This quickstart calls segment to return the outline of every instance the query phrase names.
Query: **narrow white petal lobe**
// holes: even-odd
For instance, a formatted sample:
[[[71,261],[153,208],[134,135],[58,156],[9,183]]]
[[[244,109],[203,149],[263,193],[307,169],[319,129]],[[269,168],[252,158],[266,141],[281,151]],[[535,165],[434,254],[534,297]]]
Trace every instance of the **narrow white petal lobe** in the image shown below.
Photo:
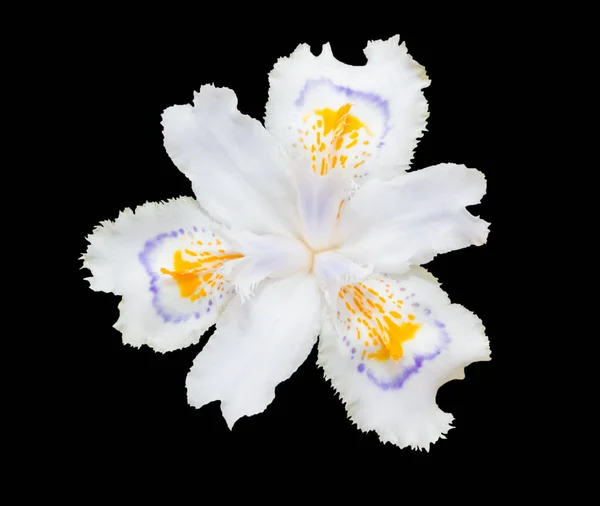
[[[232,90],[206,85],[195,95],[193,105],[178,105],[166,109],[163,114],[164,142],[166,150],[177,167],[191,180],[194,191],[198,200],[214,219],[228,226],[234,226],[255,232],[288,235],[295,225],[293,189],[289,180],[287,159],[274,137],[256,120],[241,114],[237,109],[237,98]]]
[[[441,164],[403,175],[389,181],[373,180],[366,182],[342,208],[335,242],[340,245],[337,250],[357,262],[374,265],[375,271],[387,273],[403,273],[412,265],[421,265],[433,259],[437,254],[485,243],[488,233],[488,223],[467,212],[466,206],[477,204],[485,193],[486,184],[484,175],[476,170],[453,164]]]
[[[305,360],[317,338],[321,322],[321,297],[313,276],[295,276],[278,280],[269,280],[261,283],[254,297],[243,303],[238,296],[230,303],[219,320],[215,333],[195,360],[187,378],[188,401],[192,406],[200,407],[214,400],[220,400],[222,412],[230,428],[241,416],[249,416],[262,412],[274,399],[276,386],[289,377]]]

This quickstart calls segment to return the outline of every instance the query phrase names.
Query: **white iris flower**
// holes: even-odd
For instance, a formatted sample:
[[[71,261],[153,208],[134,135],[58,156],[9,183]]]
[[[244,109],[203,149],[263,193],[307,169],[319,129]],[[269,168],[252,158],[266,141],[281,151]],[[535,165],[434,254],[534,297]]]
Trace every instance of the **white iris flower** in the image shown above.
[[[345,403],[350,418],[364,431],[375,430],[383,442],[426,449],[450,429],[453,416],[440,410],[435,403],[436,390],[447,381],[464,377],[464,366],[490,358],[489,344],[479,319],[463,307],[451,303],[435,278],[419,266],[438,254],[486,242],[488,224],[468,212],[465,207],[479,202],[485,191],[484,175],[460,165],[442,164],[406,174],[417,141],[426,127],[427,103],[421,90],[430,84],[426,74],[396,38],[367,44],[368,64],[356,68],[337,61],[326,44],[318,58],[303,44],[288,58],[280,59],[271,73],[265,125],[237,111],[234,91],[203,85],[191,104],[170,107],[163,113],[164,145],[175,165],[191,180],[197,200],[185,197],[126,210],[113,222],[105,221],[91,234],[83,265],[91,271],[90,288],[122,295],[117,327],[125,343],[138,347],[145,344],[163,353],[193,344],[215,323],[216,331],[194,362],[187,378],[188,401],[197,408],[217,399],[229,427],[241,417],[261,413],[274,399],[275,387],[295,372],[318,340],[318,363]]]

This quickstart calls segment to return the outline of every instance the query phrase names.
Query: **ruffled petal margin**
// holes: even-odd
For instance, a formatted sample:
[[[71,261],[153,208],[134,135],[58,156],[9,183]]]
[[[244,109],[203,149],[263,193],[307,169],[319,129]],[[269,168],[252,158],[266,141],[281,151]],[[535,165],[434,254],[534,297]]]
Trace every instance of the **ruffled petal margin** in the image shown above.
[[[84,265],[93,275],[87,279],[93,290],[116,293],[123,296],[119,305],[120,315],[114,326],[123,334],[123,343],[138,347],[145,344],[161,352],[172,351],[197,342],[204,331],[214,324],[220,311],[233,295],[233,288],[222,271],[228,261],[242,257],[239,253],[232,251],[226,241],[210,230],[208,219],[194,199],[183,197],[163,203],[148,203],[133,210],[125,209],[114,222],[104,220],[87,239],[90,245],[83,257]]]
[[[347,172],[349,178],[361,182],[367,177],[391,177],[408,169],[416,144],[425,129],[428,107],[422,90],[430,84],[423,67],[414,61],[408,53],[404,43],[399,45],[399,35],[384,41],[371,41],[364,50],[369,62],[363,66],[353,66],[342,63],[335,58],[328,43],[324,45],[320,56],[312,55],[309,45],[301,44],[290,57],[279,59],[269,76],[270,87],[265,120],[266,128],[280,139],[293,156],[310,160],[306,165],[307,169],[321,175],[340,170]]]
[[[430,445],[446,434],[452,427],[453,416],[440,410],[436,404],[436,393],[440,386],[453,379],[463,379],[465,367],[472,362],[490,360],[489,344],[479,319],[460,305],[452,304],[439,286],[424,269],[414,268],[408,273],[397,277],[374,276],[368,280],[346,287],[346,292],[340,292],[333,317],[325,321],[319,340],[319,364],[345,404],[350,418],[364,432],[375,430],[383,442],[390,442],[400,447],[410,447],[428,450]]]

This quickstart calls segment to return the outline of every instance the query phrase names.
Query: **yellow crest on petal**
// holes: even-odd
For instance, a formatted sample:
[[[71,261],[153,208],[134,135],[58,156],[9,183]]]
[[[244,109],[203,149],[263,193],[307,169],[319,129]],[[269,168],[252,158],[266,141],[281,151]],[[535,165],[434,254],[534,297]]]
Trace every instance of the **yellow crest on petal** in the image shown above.
[[[310,152],[312,171],[322,176],[337,168],[343,169],[350,167],[357,169],[363,164],[365,157],[371,156],[368,147],[371,141],[368,139],[373,136],[367,125],[356,116],[351,113],[352,104],[346,103],[337,109],[326,108],[316,109],[311,113],[303,117],[304,129],[298,129],[300,144],[304,150]]]

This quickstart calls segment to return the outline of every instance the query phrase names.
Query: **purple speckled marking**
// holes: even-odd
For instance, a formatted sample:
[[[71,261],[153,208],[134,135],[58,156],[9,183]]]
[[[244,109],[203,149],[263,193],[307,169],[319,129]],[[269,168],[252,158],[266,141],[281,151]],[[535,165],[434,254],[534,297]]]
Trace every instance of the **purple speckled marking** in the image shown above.
[[[366,367],[364,363],[361,362],[357,367],[358,372],[361,373],[364,371],[365,367]]]
[[[349,100],[357,99],[366,101],[372,103],[381,111],[384,118],[384,130],[381,136],[381,139],[385,138],[390,129],[389,124],[390,115],[389,110],[389,102],[376,94],[352,89],[348,87],[337,85],[329,79],[323,78],[318,79],[308,79],[295,102],[296,106],[300,107],[304,105],[305,97],[312,89],[321,85],[327,85],[331,87],[336,91],[344,94]],[[378,148],[382,146],[384,142],[379,142],[377,146]]]
[[[351,353],[354,353],[352,354],[356,353],[356,348],[352,348]]]
[[[442,332],[442,346],[431,353],[422,355],[414,355],[415,363],[412,365],[404,369],[400,374],[388,381],[380,380],[369,369],[366,376],[382,390],[396,389],[400,389],[410,377],[418,372],[422,367],[424,362],[432,360],[439,355],[451,340],[445,329]]]
[[[159,234],[152,239],[147,240],[142,251],[138,254],[138,258],[150,279],[149,291],[153,293],[152,298],[152,304],[158,315],[162,318],[164,322],[179,323],[187,321],[193,316],[197,318],[201,317],[199,312],[193,312],[186,315],[170,315],[167,311],[161,304],[159,298],[159,289],[157,285],[159,277],[152,269],[150,262],[150,257],[153,251],[163,243],[168,238],[178,236],[178,231],[172,231],[169,233],[163,233]],[[210,308],[206,311],[209,312]],[[179,229],[181,232],[183,229]]]
[[[404,369],[397,375],[388,381],[382,380],[376,377],[370,369],[367,370],[367,378],[382,390],[399,389],[403,386],[410,377],[418,372],[426,361],[434,360],[447,346],[452,341],[447,331],[444,323],[434,319],[429,320],[440,330],[440,346],[434,351],[428,354],[418,355],[414,357],[415,363]],[[428,315],[432,312],[427,309],[423,312]]]

